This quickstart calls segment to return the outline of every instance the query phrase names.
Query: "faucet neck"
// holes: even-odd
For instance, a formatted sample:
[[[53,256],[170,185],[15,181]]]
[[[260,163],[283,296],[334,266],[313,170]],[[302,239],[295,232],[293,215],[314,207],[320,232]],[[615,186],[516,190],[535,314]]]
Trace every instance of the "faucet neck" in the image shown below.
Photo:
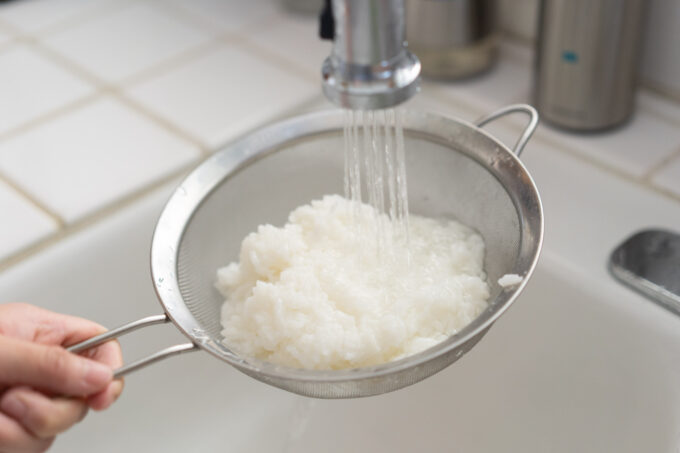
[[[322,65],[323,91],[330,100],[343,107],[354,109],[380,109],[394,106],[410,98],[418,89],[420,61],[405,48],[405,17],[404,0],[332,0],[332,8],[334,19],[334,43],[331,55]]]
[[[335,34],[333,50],[333,55],[348,64],[365,65],[376,65],[393,60],[403,52],[404,48],[405,32],[404,5],[403,1],[385,0],[333,0],[332,4],[335,21]]]

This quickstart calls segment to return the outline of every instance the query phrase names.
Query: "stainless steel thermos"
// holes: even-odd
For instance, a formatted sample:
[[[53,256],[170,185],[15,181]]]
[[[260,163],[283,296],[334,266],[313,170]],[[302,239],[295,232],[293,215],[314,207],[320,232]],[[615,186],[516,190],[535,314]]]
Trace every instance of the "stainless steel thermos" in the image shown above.
[[[446,79],[457,79],[472,76],[489,68],[496,59],[497,41],[497,32],[495,12],[496,0],[406,0],[406,33],[409,49],[415,53],[421,61],[423,75]]]
[[[534,102],[542,118],[558,126],[576,130],[594,130],[612,127],[625,121],[633,112],[637,67],[645,0],[543,0],[540,7],[537,41],[534,87]]]

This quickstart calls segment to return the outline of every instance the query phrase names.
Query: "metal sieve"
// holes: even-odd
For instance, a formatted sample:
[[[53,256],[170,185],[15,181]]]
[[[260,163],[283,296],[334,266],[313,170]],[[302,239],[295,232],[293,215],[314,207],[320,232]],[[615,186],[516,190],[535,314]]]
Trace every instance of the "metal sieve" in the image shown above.
[[[476,229],[486,241],[485,267],[491,288],[488,308],[470,324],[444,341],[422,352],[390,363],[353,369],[320,371],[289,368],[236,354],[221,342],[220,309],[224,299],[214,287],[216,269],[237,259],[241,240],[261,223],[283,224],[292,209],[329,193],[341,193],[343,185],[343,158],[342,147],[344,112],[340,110],[318,112],[293,118],[265,128],[220,150],[194,170],[177,188],[167,203],[156,225],[151,248],[151,270],[154,287],[165,313],[133,322],[69,348],[73,352],[79,352],[138,328],[172,321],[191,342],[173,346],[116,370],[117,377],[167,357],[189,351],[204,350],[258,380],[301,395],[323,398],[344,398],[374,395],[398,389],[417,382],[445,368],[472,348],[522,291],[537,262],[543,238],[543,216],[539,194],[529,174],[518,158],[538,123],[537,111],[527,105],[514,105],[502,109],[472,124],[456,119],[412,111],[403,112],[410,208],[413,213],[433,217],[456,219]],[[480,128],[488,122],[515,112],[528,113],[530,120],[513,151]],[[517,287],[503,289],[495,282],[505,273],[519,274],[524,279]]]

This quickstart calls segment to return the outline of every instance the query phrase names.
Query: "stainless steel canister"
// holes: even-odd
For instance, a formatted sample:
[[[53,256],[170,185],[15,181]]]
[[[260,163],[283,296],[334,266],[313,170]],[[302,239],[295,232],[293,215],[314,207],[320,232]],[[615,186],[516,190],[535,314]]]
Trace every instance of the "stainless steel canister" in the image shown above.
[[[497,43],[495,13],[495,0],[406,0],[406,31],[409,47],[421,61],[423,74],[431,77],[455,79],[474,75],[490,67],[495,60]]]
[[[594,130],[612,127],[625,121],[633,112],[638,57],[645,0],[543,0],[541,4],[537,42],[534,90],[534,102],[542,117],[555,125],[576,130]]]

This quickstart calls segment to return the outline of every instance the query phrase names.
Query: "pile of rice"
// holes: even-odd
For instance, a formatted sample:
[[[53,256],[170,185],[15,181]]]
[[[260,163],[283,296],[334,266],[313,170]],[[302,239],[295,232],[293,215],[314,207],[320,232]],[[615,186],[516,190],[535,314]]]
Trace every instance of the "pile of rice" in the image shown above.
[[[242,241],[240,260],[218,270],[216,286],[226,299],[221,312],[224,343],[237,353],[296,368],[317,369],[339,369],[372,365],[392,361],[418,352],[437,344],[468,324],[487,308],[489,289],[483,267],[484,240],[471,229],[455,221],[442,221],[411,215],[408,241],[398,225],[393,225],[387,216],[379,216],[369,205],[353,203],[341,196],[330,195],[293,210],[283,228],[263,224]],[[384,228],[380,241],[376,240],[376,226],[381,222]]]

